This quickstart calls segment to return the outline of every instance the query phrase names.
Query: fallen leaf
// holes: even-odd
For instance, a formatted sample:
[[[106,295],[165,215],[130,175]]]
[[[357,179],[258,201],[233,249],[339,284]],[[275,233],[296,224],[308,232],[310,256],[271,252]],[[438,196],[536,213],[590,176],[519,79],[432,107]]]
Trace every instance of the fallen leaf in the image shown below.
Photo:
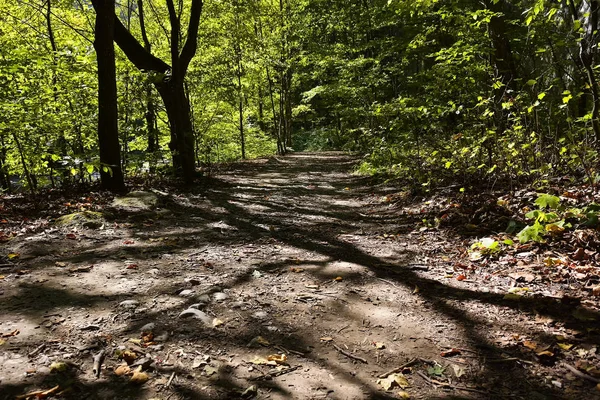
[[[390,374],[387,378],[383,379],[378,379],[377,383],[382,386],[386,390],[390,390],[395,387],[399,387],[403,389],[411,385],[409,383],[402,373],[397,373],[395,374]]]
[[[224,321],[221,320],[217,318],[214,318],[212,322],[213,327],[217,327],[224,324]]]
[[[538,346],[536,342],[532,341],[523,341],[522,345],[530,349],[535,351],[536,350]]]
[[[140,384],[142,384],[149,380],[149,375],[144,372],[142,372],[142,366],[139,366],[136,370],[135,369],[131,378],[130,377],[130,382]]]
[[[523,296],[515,293],[508,293],[504,295],[503,299],[506,300],[520,300],[522,297]]]
[[[123,244],[128,245],[130,245],[136,243],[132,240],[125,240],[123,243]]]
[[[441,355],[443,357],[450,357],[452,356],[461,354],[461,351],[458,349],[454,348],[450,349],[450,350],[442,352]]]
[[[344,279],[340,276],[337,277],[333,280],[339,282],[343,280]]]
[[[77,239],[76,235],[72,233],[68,233],[67,235],[66,233],[66,238],[71,240],[75,240]]]
[[[385,344],[381,342],[373,342],[373,344],[376,348],[377,349],[385,349]]]
[[[124,361],[129,365],[130,365],[134,362],[137,357],[135,353],[133,351],[129,350],[126,350],[122,352],[121,356]]]
[[[258,336],[254,338],[249,342],[248,347],[257,347],[257,345],[265,346],[269,346],[270,345],[269,341],[262,337],[262,336]]]
[[[119,365],[114,371],[114,372],[117,376],[121,376],[126,375],[131,373],[131,370],[129,366],[125,364],[121,364],[123,365]]]
[[[3,339],[0,339],[0,346],[5,344],[7,342]]]
[[[67,266],[67,264],[63,262],[57,262],[54,264],[58,267],[62,267],[63,268]]]
[[[565,350],[569,350],[574,346],[573,344],[565,343],[558,343],[558,345],[561,349]]]
[[[398,396],[402,399],[410,399],[410,397],[411,397],[409,393],[405,391],[400,391],[399,393],[398,391]]]
[[[68,370],[68,364],[67,364],[63,362],[53,362],[50,366],[50,372],[64,372]]]
[[[304,269],[302,268],[294,267],[290,267],[290,271],[296,273],[300,273],[304,271]]]
[[[329,342],[333,341],[333,338],[331,337],[322,337],[321,336],[320,341],[325,342]]]
[[[12,259],[17,258],[20,256],[20,253],[10,253],[7,255],[8,259]]]
[[[457,276],[456,279],[456,280],[461,281],[465,280],[466,278],[467,277],[463,274],[461,274]]]
[[[274,361],[278,364],[286,365],[287,363],[287,357],[285,354],[277,355],[279,354],[275,354],[273,355],[269,355],[267,358],[268,361]]]
[[[586,257],[587,259],[587,253],[586,255],[585,249],[580,247],[574,252],[572,256],[573,260],[580,261],[585,259]]]
[[[600,285],[593,287],[592,292],[593,296],[600,296]]]
[[[277,362],[273,361],[269,361],[269,360],[263,357],[258,356],[249,362],[253,363],[251,364],[260,365],[269,365],[276,366],[277,364]]]
[[[218,372],[218,368],[210,366],[211,365],[206,365],[203,370],[204,372],[207,376],[211,376],[217,373]]]
[[[137,270],[139,268],[137,264],[129,264],[126,268],[126,269],[130,269]]]
[[[452,367],[456,378],[459,378],[465,375],[466,374],[466,370],[462,367],[458,365],[454,364],[452,364]]]
[[[0,279],[5,279],[5,276],[4,275],[0,275]]]

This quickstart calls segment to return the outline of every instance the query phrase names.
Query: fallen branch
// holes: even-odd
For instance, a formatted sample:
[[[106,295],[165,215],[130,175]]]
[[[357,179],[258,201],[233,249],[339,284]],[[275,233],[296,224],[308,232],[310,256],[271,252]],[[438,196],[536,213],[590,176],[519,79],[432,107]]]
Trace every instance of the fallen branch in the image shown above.
[[[298,366],[288,368],[288,369],[283,370],[279,370],[268,372],[260,376],[249,379],[251,381],[253,381],[271,379],[275,377],[290,373],[302,367],[301,365],[296,365]]]
[[[100,377],[101,367],[105,357],[105,351],[103,348],[95,357],[94,355],[93,363],[93,367],[92,371],[95,377],[98,378]]]
[[[338,346],[334,344],[333,343],[334,348],[347,357],[361,362],[366,364],[368,363],[366,359],[360,357],[348,352],[344,350]]]
[[[419,362],[419,358],[413,358],[413,359],[396,368],[393,369],[378,376],[378,378],[383,379],[387,378],[388,376],[396,373],[401,372],[406,368],[407,368]]]
[[[600,379],[594,377],[584,373],[580,371],[576,368],[562,361],[561,365],[568,369],[571,372],[577,376],[581,378],[597,384],[600,383]]]

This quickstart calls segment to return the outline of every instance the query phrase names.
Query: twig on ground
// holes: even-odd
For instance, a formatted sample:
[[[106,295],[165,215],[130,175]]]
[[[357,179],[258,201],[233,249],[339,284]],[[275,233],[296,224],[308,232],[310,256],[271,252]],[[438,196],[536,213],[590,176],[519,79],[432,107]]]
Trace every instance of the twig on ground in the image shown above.
[[[344,350],[338,346],[334,344],[333,343],[333,347],[345,356],[355,360],[360,361],[363,363],[367,364],[368,363],[366,359],[362,358]]]
[[[415,364],[420,361],[418,358],[413,358],[413,359],[405,363],[398,367],[384,373],[378,376],[379,377],[377,378],[384,379],[390,375],[403,371],[404,369],[409,367]]]
[[[488,359],[487,362],[492,363],[497,363],[506,362],[517,361],[531,365],[535,364],[533,362],[516,357],[509,357],[511,358],[492,359]]]
[[[302,367],[301,365],[296,365],[298,366],[288,368],[288,369],[278,371],[278,370],[268,372],[262,375],[249,379],[252,381],[269,379],[286,374],[290,373]]]
[[[166,385],[167,389],[170,386],[172,382],[175,377],[175,371],[173,371]]]
[[[29,357],[33,357],[39,353],[43,350],[45,349],[46,345],[47,344],[43,343],[34,350],[29,353],[28,355]]]
[[[45,398],[55,393],[59,390],[60,386],[58,385],[48,390],[43,390],[35,391],[22,395],[16,396],[16,400],[24,400],[33,397],[41,399]]]
[[[95,377],[98,378],[100,377],[101,367],[105,357],[105,351],[103,348],[93,359],[93,367],[92,371]]]
[[[388,280],[381,278],[376,278],[378,279],[393,286],[393,287],[397,287],[399,286],[394,283]]]
[[[597,384],[600,383],[600,379],[594,377],[584,373],[580,371],[574,367],[562,361],[561,365],[568,369],[571,372],[577,376],[581,378]]]
[[[420,371],[416,371],[416,373],[433,386],[440,386],[447,389],[455,390],[459,390],[476,393],[483,395],[489,396],[490,393],[476,389],[461,386],[457,386],[447,383],[438,381],[430,378]]]

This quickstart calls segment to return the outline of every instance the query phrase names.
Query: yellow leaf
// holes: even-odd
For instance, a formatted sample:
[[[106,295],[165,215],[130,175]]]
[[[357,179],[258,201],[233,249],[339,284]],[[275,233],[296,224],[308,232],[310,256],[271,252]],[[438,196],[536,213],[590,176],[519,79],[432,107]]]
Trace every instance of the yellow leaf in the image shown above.
[[[256,365],[271,365],[276,366],[277,364],[278,363],[274,361],[270,361],[263,357],[257,357],[250,362]]]
[[[337,277],[333,280],[339,282],[343,280],[344,279],[340,276]]]
[[[217,318],[214,318],[212,322],[213,327],[217,327],[224,324],[225,323],[221,320]]]
[[[50,366],[50,372],[62,372],[67,371],[69,365],[63,362],[53,362]]]
[[[137,357],[135,353],[133,351],[129,350],[125,350],[121,355],[123,359],[123,360],[127,362],[127,364],[132,364],[133,362]]]
[[[17,258],[21,255],[18,253],[10,253],[7,255],[8,259],[12,259]]]
[[[389,390],[397,386],[403,389],[410,385],[404,375],[400,373],[395,374],[390,374],[387,378],[383,379],[378,379],[377,383],[382,386],[385,390]]]
[[[374,346],[378,349],[383,349],[385,348],[385,344],[381,342],[373,342]]]
[[[144,372],[142,372],[142,366],[139,366],[133,373],[132,377],[130,378],[130,382],[135,383],[142,384],[149,380],[149,376]]]
[[[4,279],[6,277],[4,275],[0,275],[0,279]]]
[[[6,340],[2,339],[0,339],[0,346],[5,344],[6,342]]]
[[[400,391],[399,393],[398,391],[398,396],[402,399],[406,399],[404,400],[410,399],[410,394],[408,392],[404,391]]]
[[[523,344],[526,347],[532,350],[536,350],[537,348],[537,343],[533,341],[524,341]]]
[[[565,343],[558,343],[558,345],[561,349],[566,350],[570,350],[573,346],[573,344]]]
[[[415,294],[419,293],[420,291],[419,287],[417,286],[416,285],[412,293]]]
[[[127,375],[127,374],[131,373],[131,371],[130,367],[124,364],[120,365],[114,370],[114,372],[115,374],[119,376]]]
[[[522,297],[523,296],[513,293],[508,293],[502,298],[505,300],[520,300]]]
[[[275,354],[273,355],[269,355],[267,358],[268,361],[273,361],[277,363],[278,364],[286,364],[287,362],[287,357],[285,354],[277,355],[279,354]]]

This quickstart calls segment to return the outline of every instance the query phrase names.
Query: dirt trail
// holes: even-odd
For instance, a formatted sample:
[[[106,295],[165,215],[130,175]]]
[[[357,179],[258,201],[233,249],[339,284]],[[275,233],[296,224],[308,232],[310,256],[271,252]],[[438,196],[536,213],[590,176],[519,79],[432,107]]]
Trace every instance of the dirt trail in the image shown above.
[[[149,214],[120,214],[99,229],[48,227],[35,235],[21,236],[4,245],[4,253],[20,251],[20,261],[0,268],[0,332],[6,335],[0,348],[0,399],[9,399],[35,389],[68,389],[61,397],[80,399],[224,399],[236,398],[303,399],[369,399],[400,398],[400,387],[384,391],[377,377],[417,357],[422,358],[404,373],[409,386],[404,389],[413,399],[552,398],[593,398],[598,393],[593,384],[575,376],[556,362],[545,365],[543,357],[523,352],[522,339],[555,346],[557,334],[576,335],[568,329],[570,305],[543,299],[511,301],[489,287],[495,277],[481,276],[462,281],[443,278],[449,273],[444,258],[456,238],[439,231],[420,232],[411,214],[380,201],[387,188],[372,189],[364,178],[348,174],[356,160],[339,153],[300,154],[241,163],[207,180],[205,186],[186,193],[163,192],[159,211]],[[134,363],[142,364],[150,380],[140,386],[129,382],[130,375],[118,376],[119,355],[128,350],[136,355]],[[289,370],[252,362],[276,354],[286,354]],[[92,375],[92,357],[104,348],[107,354],[99,379]],[[578,336],[578,347],[591,349],[598,344],[597,336]],[[201,311],[190,318],[178,317],[190,305]],[[67,372],[49,371],[53,362],[66,362]],[[460,354],[442,358],[441,352],[460,348]]]

